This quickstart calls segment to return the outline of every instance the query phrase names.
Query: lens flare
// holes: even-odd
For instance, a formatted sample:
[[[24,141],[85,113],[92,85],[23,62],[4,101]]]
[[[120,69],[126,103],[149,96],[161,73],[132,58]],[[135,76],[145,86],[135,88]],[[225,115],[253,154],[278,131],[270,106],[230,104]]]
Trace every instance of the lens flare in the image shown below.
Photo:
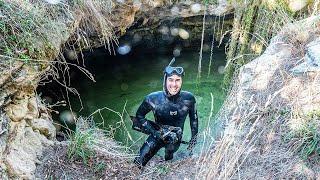
[[[180,28],[179,31],[179,36],[183,39],[188,39],[189,37],[189,32],[188,32],[184,29]]]
[[[180,35],[179,34],[179,29],[174,27],[171,27],[170,30],[171,35],[174,36]]]
[[[76,115],[75,113],[68,110],[63,111],[62,113],[60,113],[59,117],[61,122],[71,125],[71,124],[75,124]]]
[[[159,28],[159,32],[164,35],[168,34],[169,32],[169,28],[166,26],[162,26]]]
[[[225,71],[225,67],[223,66],[219,66],[218,68],[218,72],[219,74],[223,74]]]
[[[128,86],[129,88],[128,84],[124,83],[122,83],[120,88],[121,88],[122,91],[124,91],[128,90]]]
[[[181,52],[181,48],[180,47],[176,47],[173,51],[173,55],[176,57],[180,56]]]
[[[134,33],[133,39],[133,43],[137,43],[141,41],[142,40],[142,36],[137,33],[135,35]]]
[[[131,46],[127,44],[124,45],[120,46],[119,46],[117,50],[120,55],[124,55],[128,54],[131,50]]]

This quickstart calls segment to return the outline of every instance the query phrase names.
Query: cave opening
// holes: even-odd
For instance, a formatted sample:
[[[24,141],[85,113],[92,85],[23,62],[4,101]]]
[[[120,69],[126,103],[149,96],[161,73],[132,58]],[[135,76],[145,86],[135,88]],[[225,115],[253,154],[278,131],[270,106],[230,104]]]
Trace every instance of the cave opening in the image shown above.
[[[71,66],[69,70],[70,87],[75,88],[78,92],[80,97],[71,93],[67,93],[65,88],[53,82],[38,87],[38,93],[49,103],[53,104],[59,101],[66,101],[66,106],[59,106],[51,108],[58,113],[52,113],[52,117],[57,127],[60,129],[60,124],[69,128],[74,129],[74,117],[92,117],[99,128],[105,129],[116,140],[135,150],[140,147],[144,140],[142,133],[132,130],[129,115],[135,115],[136,111],[146,95],[152,92],[163,90],[163,71],[174,56],[177,59],[173,66],[182,66],[185,70],[185,75],[183,78],[182,90],[190,91],[195,95],[199,118],[199,132],[203,131],[208,124],[210,113],[214,114],[218,112],[223,103],[225,96],[224,90],[222,88],[223,74],[226,56],[225,53],[225,41],[218,47],[219,41],[213,41],[211,34],[204,37],[202,60],[202,77],[200,82],[196,82],[198,67],[199,55],[201,44],[201,39],[186,39],[165,35],[163,34],[173,29],[164,26],[160,26],[157,35],[147,32],[128,31],[124,36],[119,39],[119,46],[115,48],[115,54],[110,55],[110,52],[103,47],[82,52],[77,54],[66,52],[65,57],[69,63],[74,63],[88,70],[94,78],[95,82],[91,80],[75,66]],[[186,118],[183,139],[188,140],[191,136],[189,121],[188,117]],[[154,119],[151,111],[146,118],[150,119]],[[209,74],[210,59],[212,61]]]

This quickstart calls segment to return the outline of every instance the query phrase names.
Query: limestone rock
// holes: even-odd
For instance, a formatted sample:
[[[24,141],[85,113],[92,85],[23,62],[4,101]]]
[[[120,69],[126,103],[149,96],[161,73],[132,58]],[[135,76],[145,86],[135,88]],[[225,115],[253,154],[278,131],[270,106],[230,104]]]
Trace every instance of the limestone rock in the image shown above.
[[[5,149],[7,141],[9,121],[8,119],[2,111],[0,109],[0,159]]]
[[[304,62],[293,68],[290,71],[296,75],[297,75],[309,72],[320,72],[320,38],[318,38],[307,45],[307,50],[306,54],[303,59],[304,61]]]
[[[4,69],[0,69],[2,72],[1,71],[0,82],[0,86],[4,85],[12,76],[12,74],[23,66],[23,62],[18,61],[14,61],[14,62],[11,63],[13,64],[8,65],[9,67],[3,70]]]
[[[39,114],[37,99],[36,97],[33,97],[29,99],[28,106],[28,111],[29,109],[28,115],[32,116],[34,118],[38,118]]]
[[[7,114],[12,121],[20,121],[27,115],[28,111],[28,99],[21,99],[23,100],[18,100],[17,99],[16,104],[10,104],[6,109]]]
[[[307,49],[306,58],[308,63],[320,67],[320,38],[318,38],[307,45]]]
[[[36,163],[40,163],[38,159],[42,156],[43,147],[50,145],[47,141],[42,135],[38,133],[33,131],[31,127],[27,127],[26,123],[23,119],[20,123],[13,122],[12,124],[13,128],[11,133],[10,131],[11,137],[8,146],[5,159],[5,163],[7,167],[8,173],[13,177],[18,177],[21,179],[34,179],[34,174],[36,167]]]
[[[54,138],[56,133],[56,130],[53,124],[52,125],[52,121],[46,119],[36,118],[37,119],[32,119],[30,122],[31,127],[35,130],[39,130],[39,132],[50,139]]]

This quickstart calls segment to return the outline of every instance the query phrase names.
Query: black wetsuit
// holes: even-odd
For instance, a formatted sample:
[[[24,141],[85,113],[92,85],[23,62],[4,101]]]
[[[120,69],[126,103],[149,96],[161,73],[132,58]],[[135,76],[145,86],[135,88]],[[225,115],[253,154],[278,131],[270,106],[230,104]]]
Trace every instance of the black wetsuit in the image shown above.
[[[140,106],[137,111],[136,116],[141,124],[143,129],[150,134],[146,141],[143,145],[140,150],[140,155],[135,159],[135,163],[140,165],[145,166],[150,159],[163,147],[165,147],[165,160],[169,160],[173,158],[173,153],[177,151],[180,145],[180,141],[182,137],[178,137],[179,141],[174,144],[166,143],[157,137],[157,131],[146,121],[145,116],[148,112],[152,111],[154,115],[155,122],[162,125],[168,125],[172,126],[179,127],[183,130],[185,120],[188,114],[189,116],[192,135],[192,139],[196,139],[198,131],[198,120],[197,113],[195,105],[195,99],[192,93],[186,91],[182,91],[177,94],[173,96],[168,96],[165,91],[159,91],[150,94],[146,97]]]

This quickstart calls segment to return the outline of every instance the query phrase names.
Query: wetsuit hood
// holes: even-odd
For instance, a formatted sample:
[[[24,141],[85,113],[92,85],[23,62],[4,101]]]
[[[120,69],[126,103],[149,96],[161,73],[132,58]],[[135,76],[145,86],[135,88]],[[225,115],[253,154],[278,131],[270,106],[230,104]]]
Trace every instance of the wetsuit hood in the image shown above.
[[[167,65],[164,71],[163,86],[163,91],[165,95],[169,98],[169,97],[172,98],[178,97],[180,94],[182,87],[180,89],[178,93],[174,95],[170,95],[170,94],[167,88],[166,84],[167,78],[175,74],[176,75],[181,76],[179,77],[183,77],[184,75],[184,69],[181,67],[172,67],[171,65],[175,62],[175,58],[173,58],[169,64],[168,67]]]

